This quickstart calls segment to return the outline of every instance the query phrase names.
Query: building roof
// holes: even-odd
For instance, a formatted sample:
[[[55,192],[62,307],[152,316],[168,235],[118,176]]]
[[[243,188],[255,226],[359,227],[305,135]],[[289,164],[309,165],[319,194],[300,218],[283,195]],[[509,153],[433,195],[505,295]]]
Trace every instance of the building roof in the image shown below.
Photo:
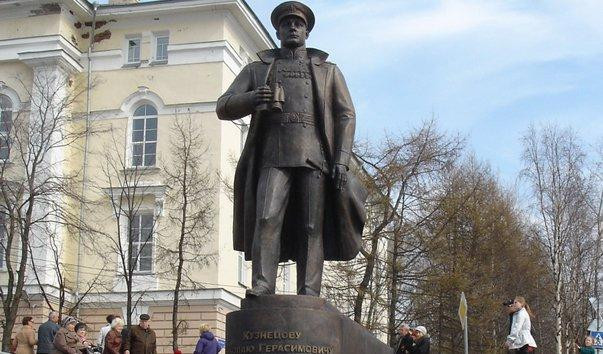
[[[132,14],[139,12],[158,11],[169,11],[186,10],[199,7],[228,8],[231,10],[238,8],[241,12],[232,12],[236,15],[244,15],[238,16],[242,23],[246,22],[253,28],[245,28],[252,29],[264,38],[263,39],[269,47],[277,48],[277,46],[271,35],[252,9],[245,0],[155,0],[149,1],[121,4],[98,4],[97,16],[109,15]],[[75,3],[84,3],[88,6],[91,16],[95,5],[87,0],[66,0]]]
[[[277,45],[266,28],[245,0],[159,0],[120,4],[98,4],[92,3],[88,0],[57,0],[56,2],[63,3],[82,19],[91,20],[94,14],[96,7],[96,14],[97,18],[112,16],[130,15],[154,13],[187,11],[197,8],[206,8],[216,10],[224,9],[232,11],[231,12],[249,34],[256,34],[254,39],[263,44],[259,47],[277,48]],[[0,14],[3,8],[9,9],[26,5],[44,4],[52,0],[0,0]]]

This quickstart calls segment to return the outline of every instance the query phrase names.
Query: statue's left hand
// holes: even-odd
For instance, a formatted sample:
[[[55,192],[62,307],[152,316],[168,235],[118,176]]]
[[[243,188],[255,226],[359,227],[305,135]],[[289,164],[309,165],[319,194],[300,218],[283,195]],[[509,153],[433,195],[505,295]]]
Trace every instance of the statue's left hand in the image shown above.
[[[347,167],[344,165],[340,164],[336,164],[332,172],[332,177],[334,180],[335,186],[338,190],[342,190],[347,182]]]

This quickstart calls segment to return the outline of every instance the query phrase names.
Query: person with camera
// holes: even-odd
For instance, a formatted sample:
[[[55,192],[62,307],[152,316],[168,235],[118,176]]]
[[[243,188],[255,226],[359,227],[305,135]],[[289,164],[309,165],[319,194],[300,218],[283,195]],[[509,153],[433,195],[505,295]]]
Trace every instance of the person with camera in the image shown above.
[[[399,336],[398,342],[396,348],[396,354],[407,354],[413,345],[413,340],[410,332],[410,328],[406,323],[400,326],[398,334]]]
[[[507,337],[506,346],[508,348],[516,353],[534,353],[537,346],[535,341],[531,333],[531,318],[533,315],[525,299],[518,295],[514,300],[512,307],[513,311],[511,329],[509,336]]]
[[[78,322],[75,326],[75,331],[77,336],[79,340],[78,348],[80,352],[84,354],[88,354],[94,352],[100,352],[100,348],[94,346],[92,342],[88,340],[86,336],[87,334],[87,328],[86,324],[82,322]]]
[[[410,354],[430,354],[430,338],[427,333],[427,329],[423,326],[417,326],[412,333],[412,337],[414,342],[413,346],[409,350]]]
[[[105,337],[105,342],[103,348],[103,354],[121,354],[122,342],[122,332],[124,328],[124,321],[120,318],[114,318],[110,325],[111,329]]]

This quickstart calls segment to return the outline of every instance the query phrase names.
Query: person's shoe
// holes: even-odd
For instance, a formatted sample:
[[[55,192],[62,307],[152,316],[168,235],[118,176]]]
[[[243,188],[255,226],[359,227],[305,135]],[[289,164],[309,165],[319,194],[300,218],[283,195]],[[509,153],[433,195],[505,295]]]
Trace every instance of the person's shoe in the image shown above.
[[[263,296],[264,295],[270,295],[271,293],[268,289],[262,286],[257,286],[246,290],[246,298]]]

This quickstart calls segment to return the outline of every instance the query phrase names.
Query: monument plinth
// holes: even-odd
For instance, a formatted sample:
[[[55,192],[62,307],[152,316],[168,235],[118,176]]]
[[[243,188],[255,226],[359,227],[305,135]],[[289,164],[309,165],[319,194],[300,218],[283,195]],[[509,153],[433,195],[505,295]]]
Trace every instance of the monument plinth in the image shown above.
[[[226,354],[255,353],[310,353],[333,354],[393,354],[393,349],[380,341],[376,337],[361,326],[342,314],[323,299],[311,296],[271,295],[267,295],[259,297],[253,297],[242,300],[241,310],[229,313],[226,322]]]

